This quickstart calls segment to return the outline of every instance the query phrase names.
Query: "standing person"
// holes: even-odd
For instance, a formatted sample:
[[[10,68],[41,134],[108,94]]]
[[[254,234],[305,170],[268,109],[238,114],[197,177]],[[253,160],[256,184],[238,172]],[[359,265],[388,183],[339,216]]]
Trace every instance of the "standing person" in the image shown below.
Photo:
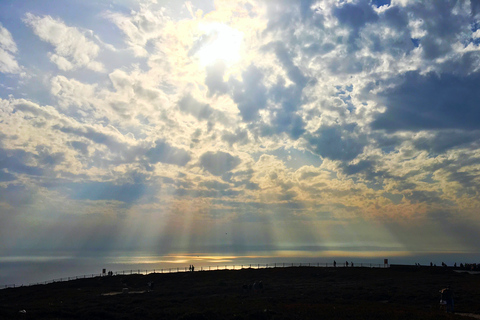
[[[334,259],[334,263],[333,264],[335,268],[336,266],[336,261]]]
[[[446,307],[446,312],[449,312],[454,313],[454,296],[453,292],[450,287],[451,286],[447,286],[447,287],[441,290],[440,293],[441,291],[442,300],[445,301]]]
[[[349,264],[347,260],[345,263],[346,268],[347,267],[348,267]]]

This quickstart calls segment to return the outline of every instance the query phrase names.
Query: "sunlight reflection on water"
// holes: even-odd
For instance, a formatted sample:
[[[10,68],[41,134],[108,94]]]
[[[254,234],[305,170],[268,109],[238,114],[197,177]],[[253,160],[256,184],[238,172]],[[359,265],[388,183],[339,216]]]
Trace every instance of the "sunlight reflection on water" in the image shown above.
[[[390,264],[411,264],[420,263],[425,266],[432,261],[438,265],[444,262],[451,266],[455,262],[478,262],[479,254],[465,253],[437,253],[411,254],[402,251],[392,252],[385,251],[369,252],[351,252],[341,251],[319,252],[289,251],[274,252],[257,252],[247,255],[217,255],[209,253],[196,254],[182,253],[160,256],[148,253],[134,253],[122,252],[108,255],[82,256],[63,255],[55,256],[14,256],[0,257],[2,264],[2,271],[0,275],[0,286],[10,284],[24,285],[56,279],[85,275],[100,274],[103,269],[120,273],[125,270],[128,275],[128,271],[159,272],[187,271],[190,265],[194,265],[196,270],[237,269],[250,267],[269,266],[301,265],[323,266],[332,264],[335,259],[338,265],[353,261],[356,266],[372,264],[378,265],[383,264],[383,259],[389,259]]]

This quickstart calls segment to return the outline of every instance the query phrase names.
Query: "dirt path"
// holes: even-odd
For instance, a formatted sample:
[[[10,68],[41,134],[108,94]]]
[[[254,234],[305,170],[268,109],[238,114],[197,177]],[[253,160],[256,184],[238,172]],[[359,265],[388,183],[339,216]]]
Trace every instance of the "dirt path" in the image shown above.
[[[455,314],[467,317],[475,318],[476,319],[480,319],[480,315],[471,313],[455,313]]]

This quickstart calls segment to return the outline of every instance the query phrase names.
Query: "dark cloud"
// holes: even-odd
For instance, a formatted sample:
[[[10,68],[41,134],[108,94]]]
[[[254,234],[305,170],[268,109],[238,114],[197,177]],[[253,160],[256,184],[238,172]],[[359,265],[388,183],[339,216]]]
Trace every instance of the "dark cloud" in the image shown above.
[[[477,102],[480,98],[480,74],[473,74],[469,76],[462,77],[452,74],[445,74],[439,75],[432,73],[423,76],[414,71],[404,74],[402,83],[396,87],[383,91],[379,96],[387,108],[386,112],[377,115],[376,119],[372,122],[372,129],[382,129],[391,132],[401,130],[414,131],[438,129],[452,129],[475,130],[480,129],[480,109]]]
[[[237,80],[231,79],[229,81],[233,89],[233,99],[237,106],[241,114],[243,121],[248,122],[257,120],[258,116],[258,111],[266,107],[267,99],[267,89],[263,83],[264,76],[262,71],[252,64],[242,74],[242,83]]]
[[[375,163],[374,161],[364,160],[362,160],[357,163],[352,165],[348,165],[344,168],[343,172],[348,175],[351,175],[366,171],[371,171]]]
[[[86,138],[96,143],[105,145],[112,150],[122,150],[125,146],[120,142],[118,140],[115,136],[101,132],[95,128],[88,126],[81,127],[77,128],[66,126],[55,125],[52,128],[56,129],[62,132]]]
[[[9,173],[4,171],[5,170],[0,170],[0,182],[6,182],[15,180],[15,176]]]
[[[478,172],[474,172],[454,171],[449,174],[448,179],[450,181],[455,181],[462,185],[463,187],[467,188],[478,187],[480,184],[477,180],[478,180],[479,176]],[[480,158],[478,162],[480,165]],[[479,192],[477,191],[476,190],[475,194]]]
[[[222,140],[228,142],[231,146],[236,143],[240,145],[241,145],[245,144],[249,142],[248,135],[248,130],[236,129],[235,133],[225,132],[224,132],[222,136]]]
[[[277,58],[285,69],[287,73],[288,78],[298,86],[302,89],[305,87],[308,81],[308,78],[304,76],[300,69],[293,63],[292,59],[291,54],[287,49],[283,43],[279,42],[277,42],[270,44],[274,49],[275,55],[276,53]]]
[[[240,164],[240,159],[229,154],[224,152],[219,151],[215,153],[211,152],[207,152],[203,154],[200,158],[200,163],[203,168],[208,171],[212,174],[217,176],[221,176],[230,171]]]
[[[27,152],[23,150],[7,150],[0,148],[0,169],[5,169],[11,172],[36,176],[41,176],[44,171],[42,168],[36,166],[32,166],[25,164],[32,160],[38,157],[34,154]]]
[[[131,203],[139,200],[146,191],[147,186],[143,184],[128,184],[118,185],[111,182],[86,182],[84,183],[72,183],[65,186],[69,191],[70,198],[76,200],[113,200]]]
[[[206,67],[206,76],[205,83],[209,89],[208,96],[212,96],[216,94],[225,94],[229,90],[228,85],[223,79],[224,74],[226,69],[226,66],[224,62],[218,59],[214,64]]]
[[[305,132],[303,119],[295,113],[305,102],[302,96],[303,90],[311,80],[303,74],[303,73],[293,62],[293,57],[291,52],[287,48],[284,43],[278,42],[274,42],[265,46],[263,50],[267,51],[272,50],[286,72],[288,79],[294,83],[286,86],[285,78],[278,76],[276,84],[269,89],[268,96],[274,105],[271,111],[272,117],[272,125],[263,128],[263,135],[279,134],[286,131],[292,139],[296,140]]]
[[[308,179],[315,177],[321,174],[318,172],[309,171],[305,171],[304,173],[303,171],[300,177],[301,180]]]
[[[429,153],[438,154],[444,153],[448,150],[455,148],[469,147],[472,143],[476,141],[480,141],[480,132],[478,131],[469,132],[450,130],[446,130],[444,131],[437,132],[431,137],[421,137],[413,141],[414,145],[417,149],[427,150]]]
[[[377,7],[385,6],[385,5],[389,6],[391,4],[391,0],[372,0],[371,3]]]
[[[366,1],[361,1],[357,3],[344,3],[341,7],[336,7],[333,11],[334,16],[336,17],[342,26],[346,26],[350,28],[350,33],[348,41],[348,47],[347,47],[349,51],[357,50],[359,48],[359,44],[357,40],[360,31],[366,24],[375,22],[378,20],[378,16],[371,5]]]
[[[416,203],[435,204],[446,203],[446,201],[441,199],[440,197],[440,193],[436,191],[413,190],[413,191],[406,192],[404,195],[406,199],[410,200],[412,203]]]
[[[427,2],[414,2],[406,8],[412,13],[412,17],[416,18],[422,21],[422,29],[426,31],[420,42],[424,59],[431,60],[444,56],[453,51],[452,44],[458,41],[462,36],[462,34],[470,31],[469,23],[465,23],[465,19],[469,19],[469,17],[461,14],[453,14],[457,5],[457,1],[443,0],[437,0],[434,5]]]
[[[345,3],[340,6],[335,8],[333,11],[334,16],[336,17],[341,24],[350,27],[356,34],[359,29],[366,25],[367,23],[371,23],[377,21],[378,17],[377,13],[373,10],[372,6],[366,1],[360,1],[356,3]]]
[[[30,188],[20,185],[16,185],[10,184],[6,187],[0,187],[0,202],[5,202],[14,207],[18,207],[29,204],[33,203],[34,199],[36,195],[36,191]]]
[[[350,161],[363,152],[366,142],[357,137],[353,133],[353,128],[349,128],[348,126],[342,127],[338,125],[334,125],[330,126],[322,126],[317,131],[312,134],[309,134],[306,138],[309,144],[310,150],[324,158],[328,158],[334,160]]]
[[[163,140],[157,140],[155,143],[155,147],[148,149],[145,153],[145,155],[151,163],[156,163],[160,162],[164,163],[175,164],[179,166],[185,166],[189,162],[191,158],[188,152],[183,149],[177,148],[170,145]]]
[[[88,144],[80,141],[72,141],[68,143],[75,149],[81,153],[86,155],[87,153],[88,155]]]
[[[41,165],[49,167],[52,167],[63,162],[65,158],[65,154],[62,152],[57,152],[51,153],[47,146],[38,146],[37,145],[36,150],[38,152],[38,156],[36,156],[37,160]]]
[[[403,55],[408,54],[416,47],[414,39],[412,42],[412,37],[409,25],[409,21],[408,12],[397,6],[390,6],[390,7],[378,14],[378,20],[375,24],[376,29],[369,28],[360,33],[355,44],[358,48],[368,48],[370,52],[375,54],[379,53],[384,54],[388,53],[393,57],[399,57]],[[379,32],[379,29],[388,29],[394,31],[389,33]],[[349,56],[356,60],[357,60],[355,56]]]
[[[298,194],[294,191],[290,190],[289,191],[285,191],[278,195],[278,200],[281,201],[292,201],[297,195]],[[297,208],[297,206],[294,207]]]
[[[311,9],[315,2],[314,0],[278,0],[276,1],[267,1],[267,8],[268,24],[265,32],[275,32],[281,29],[286,29],[291,28],[293,21],[299,21],[305,23],[318,17],[318,15],[314,15],[314,11]]]
[[[217,181],[205,181],[199,184],[200,187],[204,187],[208,189],[223,190],[230,188],[230,185],[226,183],[222,183]]]
[[[209,118],[213,114],[213,110],[209,104],[205,104],[198,101],[189,94],[187,94],[177,103],[181,111],[191,114],[199,120],[204,120]]]
[[[208,198],[229,197],[233,197],[238,196],[242,192],[237,190],[229,189],[211,189],[207,190],[197,189],[191,189],[179,188],[174,191],[176,196],[184,197],[201,198]]]
[[[471,14],[473,17],[480,13],[480,1],[478,0],[472,0],[470,1],[471,9]]]

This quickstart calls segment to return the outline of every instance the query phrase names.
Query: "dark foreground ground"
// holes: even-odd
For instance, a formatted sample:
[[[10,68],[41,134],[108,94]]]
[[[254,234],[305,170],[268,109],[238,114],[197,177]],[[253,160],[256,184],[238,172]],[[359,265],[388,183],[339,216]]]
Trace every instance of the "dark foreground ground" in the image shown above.
[[[239,319],[469,319],[461,315],[446,314],[439,306],[439,290],[450,284],[455,293],[455,310],[460,313],[480,314],[480,275],[454,272],[443,268],[390,268],[386,269],[291,267],[285,268],[231,270],[184,273],[115,276],[76,280],[51,284],[0,290],[0,319]],[[255,292],[241,287],[262,280],[264,287],[263,291]],[[153,291],[147,292],[147,282],[154,282]],[[129,293],[121,294],[123,288],[129,287]]]

